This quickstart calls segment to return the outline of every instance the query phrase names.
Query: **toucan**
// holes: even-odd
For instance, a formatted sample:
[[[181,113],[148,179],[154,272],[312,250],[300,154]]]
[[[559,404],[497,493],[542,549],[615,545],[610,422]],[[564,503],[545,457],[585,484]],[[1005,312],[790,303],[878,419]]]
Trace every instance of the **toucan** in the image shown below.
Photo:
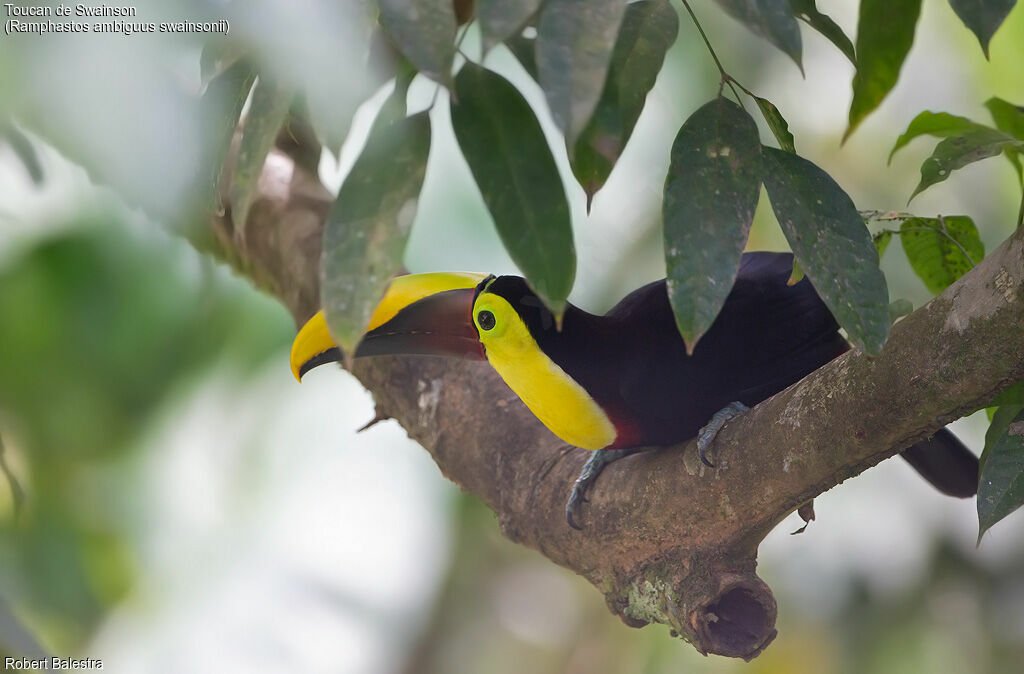
[[[752,252],[743,255],[735,282],[717,318],[689,355],[676,325],[664,280],[648,283],[625,297],[604,315],[595,315],[568,304],[560,324],[522,277],[458,273],[414,274],[395,278],[373,315],[354,357],[394,354],[438,355],[487,361],[530,410],[553,433],[570,445],[594,451],[572,489],[565,513],[570,526],[577,528],[586,492],[607,463],[641,450],[671,445],[697,437],[700,459],[712,466],[706,454],[717,432],[727,421],[796,382],[849,349],[837,323],[808,279],[789,285],[794,260],[791,253]],[[965,498],[977,493],[978,459],[951,433],[944,429],[903,451],[902,456],[943,494]],[[290,364],[297,379],[317,365],[342,359],[321,311],[300,330],[293,345]]]

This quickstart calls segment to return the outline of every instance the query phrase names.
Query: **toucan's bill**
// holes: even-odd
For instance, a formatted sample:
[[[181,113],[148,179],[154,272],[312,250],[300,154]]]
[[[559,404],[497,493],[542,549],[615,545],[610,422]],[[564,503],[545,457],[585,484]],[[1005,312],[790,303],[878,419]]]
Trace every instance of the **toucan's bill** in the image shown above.
[[[398,277],[393,280],[370,320],[366,333],[353,355],[357,357],[390,354],[436,355],[481,360],[484,354],[472,317],[473,302],[477,286],[487,275],[472,273],[426,273]],[[291,370],[298,381],[308,371],[322,364],[341,360],[341,351],[329,333],[326,320],[321,310],[302,327],[293,343],[291,354]]]

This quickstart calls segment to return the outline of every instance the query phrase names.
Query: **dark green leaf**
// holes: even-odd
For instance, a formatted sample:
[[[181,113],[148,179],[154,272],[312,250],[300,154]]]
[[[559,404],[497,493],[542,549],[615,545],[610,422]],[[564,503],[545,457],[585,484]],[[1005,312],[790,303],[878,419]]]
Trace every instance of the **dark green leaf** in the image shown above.
[[[452,0],[380,0],[380,22],[400,50],[421,73],[447,86],[451,83],[451,69],[455,51],[454,41],[456,28],[456,20]]]
[[[534,80],[538,80],[538,73],[535,48],[536,44],[536,40],[522,35],[516,35],[506,41],[506,45],[523,67]]]
[[[856,52],[857,56],[857,69],[852,83],[853,97],[849,113],[849,122],[843,140],[849,137],[865,117],[877,107],[897,82],[900,70],[913,42],[917,22],[920,12],[921,0],[862,0],[859,11]]]
[[[998,404],[998,407],[989,407],[993,412],[990,416],[990,425],[985,435],[985,440],[980,462],[983,467],[996,443],[1006,435],[1010,425],[1018,414],[1024,411],[1024,402],[1015,403]]]
[[[222,208],[217,191],[224,163],[227,157],[240,115],[255,80],[255,74],[248,61],[239,61],[230,67],[220,76],[211,81],[200,101],[200,114],[206,136],[206,146],[213,149],[208,156],[209,165],[203,168],[198,179],[199,203],[220,212]]]
[[[902,245],[911,267],[932,293],[939,294],[984,258],[984,246],[973,221],[967,216],[949,216],[941,218],[912,218],[903,222],[900,229]]]
[[[603,186],[630,137],[637,120],[664,61],[665,55],[675,40],[678,30],[678,16],[667,0],[642,0],[628,5],[614,50],[603,92],[592,117],[570,153],[572,170],[588,197],[588,206],[593,195]]]
[[[390,280],[401,268],[405,246],[417,208],[417,203],[426,168],[431,139],[429,116],[425,111],[407,118],[398,115],[398,107],[385,106],[372,128],[365,147],[343,183],[326,221],[323,243],[322,267],[323,271],[322,303],[331,334],[346,353],[353,352]]]
[[[1016,0],[949,0],[950,5],[961,20],[977,37],[979,41],[986,59],[989,58],[989,44],[992,37],[1016,3]]]
[[[802,71],[802,43],[798,23],[788,0],[715,0],[728,13],[741,22],[756,34],[765,38],[775,46],[791,57]]]
[[[791,7],[796,15],[829,40],[856,66],[856,57],[853,43],[838,24],[828,16],[822,13],[817,9],[815,0],[790,0]]]
[[[511,83],[495,73],[473,63],[467,63],[457,76],[451,110],[456,137],[507,250],[532,287],[551,310],[560,318],[573,283],[576,262],[568,201],[553,157],[542,130],[528,103]]]
[[[536,42],[536,56],[540,84],[545,93],[554,121],[564,134],[567,147],[572,147],[592,116],[604,86],[616,39],[626,8],[625,0],[547,0],[541,9]]]
[[[928,135],[943,138],[959,135],[967,131],[989,128],[967,118],[942,112],[923,111],[914,118],[908,126],[906,131],[899,136],[889,155],[889,163],[897,151],[919,136]]]
[[[794,136],[789,130],[788,123],[783,117],[776,106],[771,101],[759,97],[755,97],[756,102],[765,120],[780,146],[784,150],[791,153],[796,153]]]
[[[494,46],[504,41],[521,29],[530,17],[536,13],[540,6],[542,0],[476,0],[476,15],[480,25],[483,43],[483,49],[485,53]]]
[[[856,346],[870,354],[879,353],[889,332],[888,297],[885,279],[879,267],[878,252],[861,217],[850,198],[829,175],[808,160],[781,150],[765,147],[761,151],[765,162],[764,182],[776,216],[797,259],[819,294]]]
[[[33,183],[37,185],[43,183],[44,175],[42,165],[33,143],[22,131],[12,124],[4,125],[0,122],[0,143],[5,141],[21,162]]]
[[[247,217],[266,158],[284,122],[294,98],[294,91],[291,87],[283,86],[267,76],[261,75],[254,89],[231,177],[229,195],[232,217],[236,235],[244,242]]]
[[[986,451],[983,456],[977,501],[979,524],[979,539],[990,528],[1024,503],[1024,411],[1018,405],[1011,408],[1001,407],[994,416],[986,440]],[[1007,421],[1012,410],[1017,413]]]
[[[948,178],[951,172],[977,161],[997,155],[1007,149],[1019,150],[1024,148],[1024,141],[1019,141],[1002,132],[986,128],[982,128],[968,131],[961,135],[945,139],[938,144],[930,157],[924,161],[920,169],[921,179],[907,203],[925,189]]]
[[[1024,380],[1010,386],[997,396],[990,404],[995,406],[1014,405],[1019,405],[1024,407]]]
[[[879,259],[880,260],[886,251],[891,241],[893,234],[892,232],[887,230],[876,234],[872,237],[877,250]]]
[[[664,192],[663,213],[668,292],[678,328],[690,352],[715,319],[733,285],[757,204],[763,171],[757,126],[751,117],[738,106],[722,96],[701,107],[683,124],[672,146],[671,161]]]
[[[985,104],[993,118],[996,128],[1011,135],[1019,140],[1024,140],[1024,106],[1017,106],[997,97],[992,97]],[[1017,149],[1008,147],[1004,151],[1007,157],[1017,172],[1020,180],[1024,183],[1024,166],[1022,166],[1021,151]]]

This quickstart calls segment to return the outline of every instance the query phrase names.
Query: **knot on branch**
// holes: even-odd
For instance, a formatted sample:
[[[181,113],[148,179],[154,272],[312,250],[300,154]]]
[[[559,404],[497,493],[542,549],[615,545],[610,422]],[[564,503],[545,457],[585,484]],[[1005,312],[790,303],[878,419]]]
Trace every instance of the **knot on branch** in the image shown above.
[[[754,572],[754,559],[743,562],[742,568],[699,565],[696,560],[681,557],[674,560],[651,563],[629,577],[619,588],[606,594],[606,598],[613,611],[628,625],[638,628],[652,622],[665,623],[677,635],[694,645],[701,653],[743,658],[749,660],[757,656],[776,636],[777,605],[771,590]]]

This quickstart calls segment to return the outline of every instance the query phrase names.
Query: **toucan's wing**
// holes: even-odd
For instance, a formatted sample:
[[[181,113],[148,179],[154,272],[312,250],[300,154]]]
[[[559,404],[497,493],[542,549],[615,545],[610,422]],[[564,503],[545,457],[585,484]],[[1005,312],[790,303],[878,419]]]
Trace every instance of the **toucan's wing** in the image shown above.
[[[664,281],[647,285],[628,296],[607,315],[622,327],[620,403],[643,420],[644,428],[654,428],[660,419],[664,423],[655,440],[677,441],[693,436],[715,411],[736,400],[752,405],[787,387],[848,348],[832,316],[807,279],[793,286],[786,286],[792,267],[791,253],[745,253],[733,288],[716,320],[698,343],[692,356],[687,356],[670,307]]]

